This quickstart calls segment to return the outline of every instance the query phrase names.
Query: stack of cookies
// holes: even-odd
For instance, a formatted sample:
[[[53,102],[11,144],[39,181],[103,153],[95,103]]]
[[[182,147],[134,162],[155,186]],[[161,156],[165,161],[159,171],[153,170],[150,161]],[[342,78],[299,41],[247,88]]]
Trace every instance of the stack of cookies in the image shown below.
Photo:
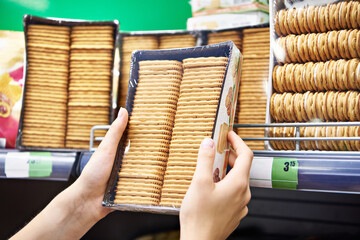
[[[269,70],[270,38],[269,28],[256,28],[252,29],[244,29],[242,44],[243,61],[241,73],[239,95],[237,106],[237,113],[235,119],[235,123],[246,124],[261,123],[265,123],[267,92],[266,94]],[[264,129],[260,128],[237,128],[237,134],[243,138],[250,137],[264,137]],[[258,141],[247,141],[248,146],[253,150],[264,150],[264,142]]]
[[[210,57],[206,58],[189,58],[183,60],[184,73],[180,88],[180,95],[178,101],[175,120],[169,152],[169,156],[166,170],[164,178],[164,182],[161,194],[160,206],[180,207],[183,199],[192,179],[195,170],[199,146],[202,140],[206,137],[211,137],[220,95],[221,88],[223,81],[228,58],[224,57]]]
[[[158,45],[159,45],[157,36],[124,36],[122,39],[121,65],[120,76],[119,107],[125,107],[128,88],[129,79],[130,73],[131,57],[133,50],[151,50],[158,49]]]
[[[275,66],[273,72],[273,86],[276,92],[282,93],[285,92],[295,92],[302,93],[308,91],[315,91],[319,92],[335,90],[342,91],[351,89],[352,90],[356,90],[360,89],[360,60],[357,58],[349,60],[332,60],[325,62],[308,62],[304,64],[285,64],[281,66],[279,65]]]
[[[276,47],[274,53],[279,63],[302,63],[312,61],[314,62],[330,60],[360,58],[360,31],[357,29],[353,29],[347,30],[345,29],[337,31],[336,30],[323,33],[314,33],[298,35],[290,35],[276,39]]]
[[[111,72],[113,59],[114,33],[114,28],[111,26],[73,26],[71,33],[70,79],[69,82],[69,94],[66,141],[66,147],[71,148],[88,148],[89,144],[90,134],[91,127],[95,125],[107,125],[109,121],[111,98],[110,100],[111,90]]]
[[[310,6],[306,8],[283,10],[277,12],[275,22],[276,33],[280,36],[276,41],[274,53],[279,65],[274,67],[272,77],[274,92],[270,101],[270,113],[274,122],[340,121],[360,121],[359,107],[360,101],[360,95],[358,91],[360,87],[360,33],[358,29],[360,23],[358,14],[360,5],[358,1],[340,1],[342,2],[320,6]],[[357,127],[306,127],[300,129],[300,136],[307,137],[336,137],[357,136]],[[302,150],[358,150],[352,141],[304,141],[299,143]],[[275,150],[293,150],[296,143],[287,141],[270,142]],[[275,128],[269,132],[269,136],[294,136],[293,129]]]
[[[360,27],[360,19],[359,15],[360,9],[360,3],[356,0],[349,1],[343,1],[323,6],[310,6],[306,8],[302,8],[282,9],[277,12],[275,16],[275,30],[278,36],[285,36],[289,34],[302,34],[320,32],[324,32],[343,29],[355,29]]]
[[[360,94],[358,91],[351,90],[347,91],[336,91],[318,92],[294,93],[286,92],[281,94],[277,93],[273,94],[270,101],[270,113],[276,122],[296,122],[319,121],[360,121]]]
[[[338,127],[301,127],[299,131],[300,131],[300,137],[324,137],[328,138],[337,137],[360,137],[360,126],[340,126]],[[360,151],[360,141],[300,141],[300,150],[311,150],[334,151]],[[269,129],[269,137],[296,137],[296,132],[294,127],[277,127]],[[291,141],[270,141],[272,147],[277,150],[295,150],[295,142]]]
[[[242,33],[239,31],[234,30],[232,31],[226,31],[210,33],[207,34],[208,40],[208,45],[213,44],[219,43],[227,41],[233,41],[239,50],[242,50]]]
[[[70,27],[61,26],[34,25],[28,25],[27,34],[27,68],[26,91],[24,95],[22,141],[22,145],[27,146],[42,147],[63,148],[65,145],[67,102],[67,96],[69,65],[70,35]]]
[[[115,199],[114,203],[121,204],[159,205],[159,202],[163,177],[165,172],[176,109],[182,76],[182,63],[177,61],[157,60],[159,61],[139,61],[139,75],[133,107],[128,126],[127,140],[129,149],[124,155],[122,160],[120,172],[119,173]]]
[[[163,35],[159,36],[159,49],[167,49],[182,48],[195,47],[196,43],[196,41],[195,37],[189,34],[181,34],[179,35]]]
[[[139,77],[128,127],[127,137],[126,141],[127,145],[119,171],[114,203],[121,204],[156,205],[174,207],[180,207],[183,198],[191,182],[195,170],[199,146],[204,138],[212,136],[213,129],[220,96],[222,86],[228,61],[228,57],[184,58],[183,63],[171,60],[139,61]]]

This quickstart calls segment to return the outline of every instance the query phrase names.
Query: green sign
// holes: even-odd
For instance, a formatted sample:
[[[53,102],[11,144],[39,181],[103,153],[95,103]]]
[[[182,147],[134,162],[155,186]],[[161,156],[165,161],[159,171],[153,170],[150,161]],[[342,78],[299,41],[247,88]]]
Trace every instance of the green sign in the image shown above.
[[[29,166],[29,177],[48,177],[51,175],[52,171],[52,166],[51,153],[49,152],[30,152],[30,155],[28,160]]]
[[[298,184],[298,163],[297,159],[293,158],[276,158],[276,156],[273,160],[272,171],[272,186],[273,188],[284,189],[296,189]]]

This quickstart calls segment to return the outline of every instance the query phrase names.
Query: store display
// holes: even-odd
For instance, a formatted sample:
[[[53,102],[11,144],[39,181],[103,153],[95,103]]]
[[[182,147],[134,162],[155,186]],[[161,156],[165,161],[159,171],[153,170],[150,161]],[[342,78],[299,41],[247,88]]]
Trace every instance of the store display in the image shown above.
[[[239,50],[230,42],[220,44],[210,45],[205,48],[201,47],[170,50],[136,51],[133,56],[129,92],[126,105],[130,116],[128,126],[120,143],[110,179],[104,198],[104,205],[118,209],[149,211],[154,212],[177,212],[183,198],[191,181],[195,169],[198,149],[203,137],[213,137],[217,150],[213,169],[215,181],[220,181],[225,175],[229,151],[229,146],[227,142],[227,132],[231,130],[235,112],[236,98],[238,90],[238,76],[240,56]]]
[[[241,78],[238,102],[237,107],[238,107],[235,122],[242,124],[265,123],[268,79],[269,72],[270,36],[270,32],[269,28],[256,28],[252,29],[243,29],[242,51],[244,59],[241,74]],[[264,137],[265,132],[263,128],[237,128],[237,134],[243,138],[251,137]],[[246,141],[246,144],[253,150],[264,150],[264,143],[260,141]]]
[[[24,18],[24,29],[26,41],[26,73],[25,78],[24,101],[17,142],[17,146],[21,149],[89,149],[90,128],[97,124],[109,124],[111,117],[111,103],[112,73],[118,26],[117,22],[80,22],[69,20],[57,20],[35,17],[27,15]],[[98,136],[104,136],[105,132],[97,131]]]
[[[286,122],[343,122],[350,121],[354,122],[360,120],[359,106],[360,68],[359,62],[360,50],[360,33],[357,27],[357,13],[358,1],[342,1],[337,3],[333,3],[322,6],[309,6],[305,8],[277,9],[275,16],[275,32],[280,36],[276,39],[273,51],[278,64],[272,68],[272,88],[270,92],[269,105],[270,121],[279,123]],[[358,126],[339,126],[337,127],[302,127],[297,132],[295,128],[290,127],[284,128],[270,128],[267,136],[274,136],[291,137],[295,136],[306,137],[356,137]],[[355,142],[347,141],[300,141],[300,150],[351,151],[357,151]],[[295,141],[270,141],[271,147],[277,150],[295,150]]]

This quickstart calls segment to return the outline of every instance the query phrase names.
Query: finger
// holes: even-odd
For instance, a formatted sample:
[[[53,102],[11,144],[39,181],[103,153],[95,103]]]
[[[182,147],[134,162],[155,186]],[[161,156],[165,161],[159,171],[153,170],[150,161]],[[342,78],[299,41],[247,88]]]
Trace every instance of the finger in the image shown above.
[[[231,168],[233,167],[236,160],[237,156],[234,150],[232,149],[230,149],[229,160],[229,164]]]
[[[229,133],[229,141],[231,145],[232,145],[237,156],[237,159],[234,164],[234,168],[241,170],[245,173],[249,173],[253,157],[253,153],[251,150],[244,142],[235,132],[231,131]],[[237,161],[240,159],[241,159],[241,161]]]
[[[120,108],[118,116],[112,124],[110,128],[106,134],[99,147],[98,150],[105,151],[112,151],[116,152],[117,148],[117,146],[122,136],[127,124],[128,118],[128,113],[126,109],[124,108]]]
[[[232,131],[230,131],[228,137],[230,144],[233,146],[237,156],[234,165],[232,169],[229,173],[228,175],[235,175],[234,177],[238,179],[242,176],[248,179],[251,165],[253,157],[253,153],[242,140],[239,136]]]
[[[204,179],[213,181],[212,175],[213,165],[215,157],[215,146],[214,141],[210,138],[205,138],[202,142],[200,146],[198,155],[197,164],[193,179]]]

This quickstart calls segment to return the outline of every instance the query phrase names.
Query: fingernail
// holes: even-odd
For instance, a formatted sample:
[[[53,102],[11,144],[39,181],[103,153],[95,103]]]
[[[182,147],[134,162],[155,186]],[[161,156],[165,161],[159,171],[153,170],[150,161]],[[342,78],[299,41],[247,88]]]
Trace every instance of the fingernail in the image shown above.
[[[123,114],[123,107],[121,107],[118,113],[118,118],[120,118]]]
[[[205,138],[202,142],[200,147],[204,149],[212,149],[214,147],[214,143],[212,139],[210,138]]]

